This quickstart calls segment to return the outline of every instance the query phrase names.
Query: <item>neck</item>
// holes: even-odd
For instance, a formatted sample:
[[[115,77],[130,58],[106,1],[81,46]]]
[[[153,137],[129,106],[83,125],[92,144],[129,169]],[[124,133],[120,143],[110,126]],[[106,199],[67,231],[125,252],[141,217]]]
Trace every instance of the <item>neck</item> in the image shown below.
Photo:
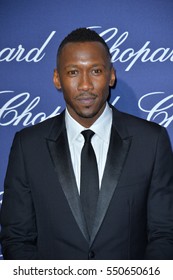
[[[106,105],[106,102],[99,111],[95,113],[96,112],[90,113],[86,113],[88,112],[83,113],[79,112],[78,113],[73,111],[72,109],[67,106],[68,111],[72,118],[82,126],[86,128],[88,128],[93,125],[95,121],[99,118],[105,109]]]

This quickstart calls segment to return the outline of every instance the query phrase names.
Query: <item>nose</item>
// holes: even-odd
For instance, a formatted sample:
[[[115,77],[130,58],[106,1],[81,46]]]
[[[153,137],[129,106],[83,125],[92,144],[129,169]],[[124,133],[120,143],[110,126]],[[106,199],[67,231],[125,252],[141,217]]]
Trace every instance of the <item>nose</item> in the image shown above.
[[[87,91],[93,89],[93,85],[92,80],[89,74],[88,73],[84,73],[82,74],[81,74],[78,85],[78,89],[82,91]]]

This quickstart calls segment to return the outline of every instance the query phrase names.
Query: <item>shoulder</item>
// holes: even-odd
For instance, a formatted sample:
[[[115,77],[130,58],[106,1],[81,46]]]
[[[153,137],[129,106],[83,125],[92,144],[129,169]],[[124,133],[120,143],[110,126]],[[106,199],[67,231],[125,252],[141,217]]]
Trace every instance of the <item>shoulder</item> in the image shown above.
[[[126,139],[131,138],[131,151],[133,151],[133,155],[139,153],[141,158],[143,153],[143,158],[151,158],[151,155],[155,156],[155,154],[159,152],[163,155],[169,155],[171,159],[173,154],[172,152],[172,148],[169,135],[168,134],[167,129],[156,123],[145,120],[140,118],[117,110],[113,108],[113,124],[119,135],[122,139]]]
[[[128,114],[128,113],[121,112],[114,108],[113,109],[113,121],[116,126],[120,129],[122,129],[128,133],[129,134],[134,134],[138,133],[147,134],[157,134],[161,132],[161,131],[166,129],[162,127],[162,126],[156,123],[149,121],[146,120],[136,116]]]
[[[166,129],[162,126],[158,124],[126,113],[118,111],[117,109],[113,108],[112,107],[113,113],[113,124],[118,133],[122,139],[129,138],[127,137],[132,137],[135,145],[140,145],[145,147],[148,145],[153,146],[157,146],[158,143],[168,143],[165,145],[171,146],[170,138]]]
[[[53,130],[55,133],[59,130],[60,130],[64,122],[64,115],[62,112],[61,114],[46,120],[42,122],[32,126],[24,128],[18,132],[16,133],[16,137],[18,137],[24,140],[26,140],[30,142],[38,139],[39,140],[43,139],[41,138],[45,138],[49,137],[50,134]]]

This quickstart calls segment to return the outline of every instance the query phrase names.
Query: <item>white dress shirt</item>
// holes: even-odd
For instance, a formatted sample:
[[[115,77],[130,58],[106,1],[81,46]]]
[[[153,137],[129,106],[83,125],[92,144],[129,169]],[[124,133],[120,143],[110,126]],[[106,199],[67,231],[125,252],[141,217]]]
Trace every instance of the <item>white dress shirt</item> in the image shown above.
[[[90,129],[95,132],[95,133],[91,140],[92,145],[95,152],[98,166],[99,179],[99,183],[100,187],[105,166],[107,155],[110,139],[111,128],[112,124],[112,110],[107,103],[106,106],[102,114],[94,123],[90,128],[86,128],[82,126],[76,121],[72,118],[67,109],[66,108],[65,115],[65,120],[67,132],[68,141],[70,150],[72,163],[79,193],[80,193],[80,175],[81,155],[81,151],[84,144],[84,138],[81,133],[83,130]],[[89,165],[88,167],[88,173],[89,171]]]

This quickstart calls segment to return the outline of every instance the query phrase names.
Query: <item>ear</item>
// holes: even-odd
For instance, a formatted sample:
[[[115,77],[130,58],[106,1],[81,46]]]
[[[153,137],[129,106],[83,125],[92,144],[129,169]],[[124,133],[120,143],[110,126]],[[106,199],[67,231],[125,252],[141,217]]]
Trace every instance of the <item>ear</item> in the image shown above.
[[[116,81],[116,72],[114,68],[112,66],[111,71],[110,79],[109,86],[112,87],[113,87]]]
[[[53,81],[55,86],[58,90],[61,90],[61,86],[59,74],[57,69],[54,69]]]

